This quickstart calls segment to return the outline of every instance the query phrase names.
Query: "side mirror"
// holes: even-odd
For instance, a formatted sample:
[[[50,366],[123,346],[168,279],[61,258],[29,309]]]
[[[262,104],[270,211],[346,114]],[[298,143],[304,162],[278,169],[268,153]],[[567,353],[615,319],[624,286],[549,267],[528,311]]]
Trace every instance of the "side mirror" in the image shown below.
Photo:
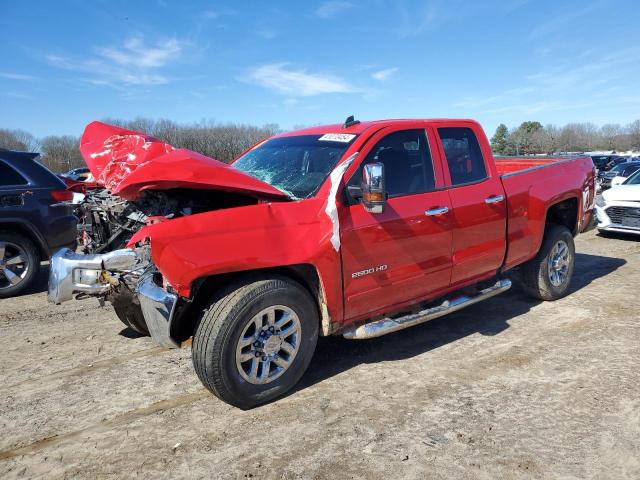
[[[382,213],[384,209],[384,205],[386,201],[386,192],[384,174],[384,164],[379,163],[364,164],[362,183],[361,181],[362,200],[365,210],[371,213]]]

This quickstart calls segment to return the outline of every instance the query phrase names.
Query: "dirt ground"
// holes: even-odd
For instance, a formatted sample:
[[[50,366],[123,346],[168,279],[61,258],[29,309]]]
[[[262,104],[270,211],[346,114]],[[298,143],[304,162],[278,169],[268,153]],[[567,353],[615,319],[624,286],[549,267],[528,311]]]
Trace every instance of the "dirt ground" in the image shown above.
[[[629,237],[606,239],[592,232],[579,237],[573,292],[560,302],[542,303],[529,299],[518,288],[462,311],[414,328],[369,341],[348,341],[341,338],[321,339],[316,355],[298,390],[276,402],[247,412],[226,405],[205,391],[192,370],[189,348],[166,351],[124,329],[109,306],[101,310],[95,300],[74,301],[56,307],[46,303],[46,270],[34,292],[17,298],[0,300],[0,386],[0,478],[327,478],[489,478],[640,478],[640,316],[639,311],[640,241]]]

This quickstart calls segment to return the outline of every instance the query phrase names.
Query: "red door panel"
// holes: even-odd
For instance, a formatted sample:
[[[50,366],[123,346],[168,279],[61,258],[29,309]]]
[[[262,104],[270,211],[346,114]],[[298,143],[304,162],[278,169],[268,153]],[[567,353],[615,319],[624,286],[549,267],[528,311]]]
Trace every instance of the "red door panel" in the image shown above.
[[[436,208],[452,208],[447,191],[442,190],[389,199],[382,214],[367,213],[362,205],[355,205],[347,208],[345,218],[341,220],[341,236],[346,318],[362,317],[371,312],[435,294],[449,287],[451,271],[451,243],[452,239],[450,214],[446,213],[436,216],[426,216],[425,211]]]
[[[453,250],[452,284],[459,283],[496,272],[503,262],[506,249],[506,204],[501,184],[498,179],[487,179],[486,181],[449,190],[452,205]],[[495,200],[495,203],[486,203],[486,199]],[[499,200],[500,195],[503,199]]]

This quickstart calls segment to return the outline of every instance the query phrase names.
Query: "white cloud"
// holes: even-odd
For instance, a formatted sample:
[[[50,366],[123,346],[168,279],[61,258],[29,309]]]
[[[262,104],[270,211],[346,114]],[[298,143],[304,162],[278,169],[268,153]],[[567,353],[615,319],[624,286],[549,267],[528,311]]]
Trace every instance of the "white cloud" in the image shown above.
[[[123,86],[132,85],[156,85],[168,83],[170,79],[160,72],[163,67],[167,67],[179,59],[187,43],[174,38],[147,44],[142,36],[138,35],[127,39],[121,46],[113,47],[102,47],[94,49],[95,56],[80,58],[71,56],[49,55],[45,57],[48,63],[59,68],[72,71],[81,72],[89,77],[84,80],[95,85]]]
[[[25,81],[31,81],[35,80],[35,77],[28,75],[11,72],[0,72],[0,77],[3,78],[12,80]]]
[[[216,20],[221,18],[225,16],[231,16],[236,15],[236,11],[230,8],[226,7],[215,9],[210,9],[206,10],[200,14],[200,17],[210,20]]]
[[[389,68],[377,71],[371,74],[371,77],[376,80],[380,81],[384,81],[391,77],[392,75],[398,71],[398,68],[394,67],[395,68]]]
[[[269,40],[274,39],[278,34],[276,30],[272,28],[266,27],[259,27],[253,30],[260,37],[264,39]]]
[[[208,19],[215,19],[221,16],[220,12],[212,10],[208,10],[204,12],[203,11],[203,16]]]
[[[560,34],[564,35],[570,29],[572,25],[576,25],[581,18],[592,13],[603,5],[603,1],[598,1],[588,4],[579,9],[573,9],[567,10],[563,15],[558,12],[551,12],[548,16],[549,20],[545,21],[534,28],[529,34],[529,40],[536,40],[556,34]],[[558,5],[562,5],[560,2]]]
[[[405,38],[420,35],[433,30],[446,21],[451,15],[451,5],[444,5],[440,2],[433,1],[421,4],[421,7],[409,8],[403,1],[396,4],[397,9],[400,17],[400,25],[392,29],[400,38]]]
[[[135,66],[144,69],[162,67],[179,55],[182,49],[181,42],[174,38],[165,41],[159,42],[155,45],[146,45],[143,38],[139,36],[126,40],[123,47],[117,48],[112,47],[106,48],[98,48],[97,53],[104,58],[124,67],[128,67]]]
[[[508,14],[509,14],[518,10],[531,3],[532,0],[512,0],[507,2],[502,5],[503,10]]]
[[[332,17],[344,11],[356,7],[353,3],[345,1],[332,0],[324,3],[315,11],[316,16],[325,19]]]
[[[295,70],[289,67],[287,63],[280,63],[276,64],[269,64],[257,67],[250,72],[249,77],[252,82],[277,92],[291,97],[310,96],[332,93],[354,93],[356,90],[342,79],[336,77],[318,73],[308,73],[304,70]]]
[[[21,100],[32,100],[35,98],[32,96],[21,92],[9,91],[4,94],[8,97],[9,97]]]

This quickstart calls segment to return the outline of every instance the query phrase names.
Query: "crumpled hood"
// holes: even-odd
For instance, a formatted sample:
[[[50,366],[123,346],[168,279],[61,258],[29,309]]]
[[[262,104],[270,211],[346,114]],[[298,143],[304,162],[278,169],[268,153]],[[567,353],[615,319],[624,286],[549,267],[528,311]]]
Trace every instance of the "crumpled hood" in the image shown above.
[[[97,183],[105,187],[114,194],[131,200],[136,198],[146,189],[160,190],[178,188],[209,189],[245,193],[259,198],[284,199],[289,198],[285,193],[268,184],[224,163],[186,149],[178,149],[155,138],[142,133],[95,121],[86,126],[80,142],[80,150]]]

